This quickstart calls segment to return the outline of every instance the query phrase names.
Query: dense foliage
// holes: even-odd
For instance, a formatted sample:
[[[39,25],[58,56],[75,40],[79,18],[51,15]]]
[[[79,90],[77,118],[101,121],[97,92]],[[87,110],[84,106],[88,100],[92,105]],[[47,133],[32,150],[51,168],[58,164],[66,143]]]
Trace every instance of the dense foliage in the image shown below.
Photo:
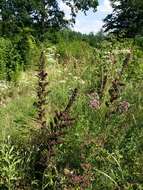
[[[28,30],[30,29],[24,29],[24,30],[14,37],[12,38],[7,38],[1,37],[0,40],[0,67],[1,69],[0,74],[0,78],[1,80],[5,79],[9,81],[14,81],[18,80],[19,74],[22,71],[28,70],[35,67],[38,61],[39,54],[39,50],[42,45],[41,45],[40,41],[35,38],[31,35],[31,31]],[[63,50],[64,51],[66,50],[60,47],[65,44],[65,38],[67,42],[69,42],[73,42],[74,45],[75,42],[75,46],[74,49],[72,43],[71,43],[72,49],[76,54],[79,50],[80,52],[79,45],[79,41],[83,42],[83,44],[89,43],[90,46],[96,47],[100,46],[101,40],[105,39],[104,34],[100,33],[96,35],[92,34],[87,35],[76,32],[66,29],[67,30],[58,31],[50,30],[44,34],[44,46],[48,46],[46,44],[50,45],[51,44],[57,44],[58,48],[61,48],[61,55]],[[83,54],[84,56],[84,51]]]
[[[35,61],[37,61],[38,55],[38,48],[34,39],[32,36],[24,34],[25,35],[21,34],[14,39],[5,38],[1,37],[0,40],[0,80],[15,81],[17,81],[20,73],[20,71],[25,71],[23,70],[29,69],[35,65]],[[30,58],[33,57],[32,59]]]
[[[82,11],[86,12],[87,11],[91,8],[96,11],[97,4],[98,6],[97,0],[91,0],[87,1],[81,0],[76,1],[74,0],[63,0],[59,1],[55,0],[38,0],[40,1],[34,0],[29,0],[31,1],[23,0],[1,0],[0,3],[0,21],[1,35],[13,36],[13,35],[18,33],[24,29],[22,28],[28,27],[33,30],[33,34],[39,35],[41,36],[42,35],[51,27],[57,30],[57,29],[62,28],[68,25],[69,23],[74,21],[77,13],[78,11]],[[72,19],[68,21],[65,17],[65,13],[61,10],[60,3],[62,3],[66,4],[69,8],[70,6]]]
[[[133,37],[136,35],[142,35],[143,33],[143,5],[142,1],[138,0],[111,0],[113,8],[113,12],[106,17],[104,21],[105,21],[105,26],[104,24],[105,30],[105,31],[109,31],[114,33],[118,35],[119,36]]]

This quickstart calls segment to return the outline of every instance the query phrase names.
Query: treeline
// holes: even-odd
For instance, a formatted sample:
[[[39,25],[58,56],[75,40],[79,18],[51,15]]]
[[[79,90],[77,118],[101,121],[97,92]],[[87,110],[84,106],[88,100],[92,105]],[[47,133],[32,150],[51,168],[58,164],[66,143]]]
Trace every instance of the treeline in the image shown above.
[[[112,13],[107,16],[104,20],[105,23],[104,28],[107,33],[107,31],[114,34],[119,37],[128,37],[132,38],[136,36],[137,35],[143,35],[143,1],[141,0],[111,0],[111,2],[113,9]]]
[[[76,58],[80,58],[81,55],[82,57],[82,52],[87,50],[85,49],[95,48],[99,48],[99,50],[101,46],[103,41],[109,41],[113,43],[116,43],[117,39],[114,35],[105,35],[101,30],[99,33],[95,34],[92,33],[88,34],[84,34],[70,30],[71,29],[66,29],[58,31],[54,30],[50,30],[44,34],[43,42],[42,42],[33,36],[32,36],[30,31],[27,28],[20,33],[13,37],[7,38],[9,37],[0,37],[0,80],[16,81],[18,78],[21,71],[24,71],[28,69],[35,69],[36,64],[37,64],[41,48],[43,47],[56,46],[57,50],[57,53],[61,54],[60,59],[64,59],[67,53],[70,52],[69,56],[72,56]],[[143,41],[142,37],[136,37],[135,39],[134,37],[134,42],[141,47],[143,47]]]
[[[79,11],[87,12],[91,7],[95,12],[98,4],[97,0],[83,1],[84,0],[74,1],[66,0],[66,6],[69,6],[71,13],[71,19],[67,20],[65,17],[65,13],[61,10],[60,3],[65,3],[65,1],[59,1],[55,0],[49,1],[39,1],[33,0],[29,1],[23,0],[1,0],[0,3],[0,80],[6,80],[10,81],[13,80],[17,80],[20,71],[24,71],[27,69],[33,68],[37,60],[41,47],[48,44],[57,45],[59,52],[63,55],[67,47],[71,46],[70,49],[77,51],[81,48],[80,43],[87,44],[87,48],[92,47],[99,48],[103,40],[113,41],[120,40],[124,40],[131,37],[135,39],[135,42],[142,46],[143,42],[142,38],[143,8],[143,3],[139,0],[135,1],[131,0],[125,1],[118,0],[112,1],[111,0],[114,12],[105,18],[105,23],[104,30],[102,30],[98,33],[96,35],[92,33],[88,34],[82,34],[78,32],[75,32],[69,29],[71,24],[74,24],[76,16]],[[107,32],[105,36],[105,32]]]
[[[47,41],[51,43],[57,43],[59,34],[57,32],[66,28],[70,25],[74,23],[78,11],[87,12],[91,8],[95,11],[98,4],[97,0],[91,0],[85,3],[85,1],[81,0],[75,1],[67,0],[66,2],[63,0],[62,1],[54,0],[49,1],[45,0],[29,0],[31,1],[23,0],[1,0],[0,3],[0,70],[0,80],[6,80],[10,81],[12,80],[16,80],[19,73],[19,71],[28,69],[32,67],[37,61],[38,53],[43,43]],[[65,17],[65,14],[63,10],[61,10],[61,3],[65,4],[65,6],[68,6],[71,11],[71,19],[67,20]]]
[[[43,41],[44,34],[51,28],[57,31],[64,28],[69,28],[69,26],[75,22],[76,16],[79,11],[86,13],[89,9],[96,11],[98,4],[98,0],[90,0],[86,1],[80,0],[77,1],[73,0],[49,0],[51,1],[43,0],[33,0],[29,1],[25,0],[0,0],[0,35],[5,36],[12,37],[22,32],[24,28],[28,28],[31,30],[31,34],[37,38]],[[107,16],[104,20],[105,23],[104,28],[105,32],[113,33],[119,37],[134,37],[137,35],[143,35],[143,0],[111,0],[112,8],[113,8],[113,12]],[[67,19],[63,10],[62,9],[62,5],[67,7],[70,12],[71,18]]]
[[[43,0],[29,0],[31,1],[24,0],[18,1],[20,0],[1,0],[0,3],[0,32],[2,36],[12,36],[16,35],[24,29],[22,28],[30,28],[33,35],[36,36],[42,40],[44,35],[50,28],[54,28],[56,31],[62,28],[68,27],[70,24],[74,23],[75,19],[76,16],[79,11],[83,11],[85,13],[91,8],[95,11],[98,4],[97,0],[91,0],[86,2],[82,0],[75,1],[73,0],[66,0],[66,2],[63,0],[60,1],[56,0],[49,0],[51,1]],[[61,7],[61,2],[64,6],[68,6],[71,11],[71,19],[66,19],[65,14]]]

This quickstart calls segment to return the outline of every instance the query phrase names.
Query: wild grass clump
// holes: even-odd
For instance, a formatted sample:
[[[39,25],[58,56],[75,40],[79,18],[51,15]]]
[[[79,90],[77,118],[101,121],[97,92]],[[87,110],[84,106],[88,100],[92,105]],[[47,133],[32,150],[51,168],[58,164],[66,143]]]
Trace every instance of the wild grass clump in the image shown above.
[[[9,136],[8,139],[7,139],[0,144],[0,174],[1,172],[0,181],[0,188],[3,189],[15,189],[19,182],[20,182],[21,178],[22,167],[21,166],[22,162],[22,158],[21,157],[20,152],[17,151],[15,146],[11,145],[10,138]]]

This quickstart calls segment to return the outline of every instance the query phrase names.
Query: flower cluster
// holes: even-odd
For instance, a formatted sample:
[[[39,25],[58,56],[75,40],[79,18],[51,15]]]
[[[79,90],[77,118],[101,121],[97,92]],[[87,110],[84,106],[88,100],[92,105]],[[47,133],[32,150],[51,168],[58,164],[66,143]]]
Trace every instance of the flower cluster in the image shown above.
[[[95,92],[92,93],[88,95],[90,97],[89,106],[93,109],[98,110],[100,107],[100,100],[98,99],[100,99],[98,94]]]
[[[71,171],[68,169],[64,169],[64,174],[67,178],[68,180],[68,184],[70,184],[70,187],[74,187],[74,188],[76,187],[81,189],[79,190],[83,190],[90,187],[93,176],[92,172],[92,168],[91,164],[87,163],[83,163],[85,164],[81,164],[81,169],[82,167],[83,173],[81,174],[77,174],[73,171]]]
[[[95,99],[91,100],[90,101],[90,106],[92,109],[96,109],[96,110],[100,108],[100,104],[99,100]]]
[[[130,107],[130,103],[126,101],[122,101],[121,103],[120,101],[119,110],[122,114],[123,112],[127,112]]]

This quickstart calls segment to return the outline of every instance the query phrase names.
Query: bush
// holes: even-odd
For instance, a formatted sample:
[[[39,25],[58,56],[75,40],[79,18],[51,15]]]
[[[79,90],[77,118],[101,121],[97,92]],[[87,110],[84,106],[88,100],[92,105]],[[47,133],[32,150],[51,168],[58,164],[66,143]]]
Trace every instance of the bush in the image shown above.
[[[34,69],[38,61],[39,53],[39,49],[35,40],[33,36],[28,33],[25,28],[25,30],[15,37],[10,39],[6,38],[0,38],[0,80],[16,81],[18,78],[21,71],[24,71],[30,69]]]
[[[15,45],[12,41],[8,39],[0,38],[0,80],[9,80],[7,81],[15,80],[17,79],[19,71],[21,70],[22,60],[21,56],[18,52],[15,47]]]
[[[38,42],[36,42],[35,38],[31,35],[29,30],[28,28],[24,28],[22,32],[13,39],[12,39],[15,45],[16,49],[16,51],[20,54],[22,61],[22,68],[24,71],[28,69],[34,69],[34,68],[36,65],[38,61],[39,55],[39,51],[40,53],[39,49],[41,49],[38,47]],[[40,47],[40,43],[39,45]]]

